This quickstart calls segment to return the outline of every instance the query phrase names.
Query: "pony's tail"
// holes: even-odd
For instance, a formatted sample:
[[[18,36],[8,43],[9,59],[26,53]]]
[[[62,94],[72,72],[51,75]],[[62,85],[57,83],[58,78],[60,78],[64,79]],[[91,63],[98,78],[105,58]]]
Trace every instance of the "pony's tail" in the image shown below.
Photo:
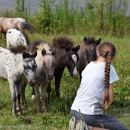
[[[30,44],[30,40],[26,33],[24,32],[22,32],[26,40],[27,45],[29,45]]]
[[[29,30],[31,32],[33,28],[33,26],[26,20],[22,21],[24,20],[20,21],[20,23],[22,27],[23,28]]]

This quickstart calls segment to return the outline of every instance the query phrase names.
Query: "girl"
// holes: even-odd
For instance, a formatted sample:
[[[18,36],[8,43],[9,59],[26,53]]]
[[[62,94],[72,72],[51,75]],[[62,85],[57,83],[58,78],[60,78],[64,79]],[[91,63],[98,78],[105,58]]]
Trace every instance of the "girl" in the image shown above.
[[[77,94],[71,108],[71,115],[77,119],[78,120],[82,120],[82,118],[84,119],[85,123],[93,127],[89,127],[89,129],[96,130],[101,130],[105,129],[114,130],[129,130],[123,124],[111,116],[105,113],[105,111],[113,101],[113,94],[114,92],[113,83],[119,80],[118,76],[114,68],[110,63],[114,58],[116,53],[116,49],[114,45],[113,44],[108,42],[104,42],[98,46],[96,52],[97,56],[97,60],[95,61],[90,62],[83,71],[82,74],[82,78],[80,86],[77,92]]]

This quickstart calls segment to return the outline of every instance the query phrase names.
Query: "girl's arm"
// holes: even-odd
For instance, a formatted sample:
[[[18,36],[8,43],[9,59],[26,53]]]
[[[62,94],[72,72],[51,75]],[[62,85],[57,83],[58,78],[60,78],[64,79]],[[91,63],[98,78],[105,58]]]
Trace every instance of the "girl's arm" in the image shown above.
[[[110,84],[109,85],[108,94],[110,105],[113,101],[114,97],[114,90],[113,83],[112,83]]]

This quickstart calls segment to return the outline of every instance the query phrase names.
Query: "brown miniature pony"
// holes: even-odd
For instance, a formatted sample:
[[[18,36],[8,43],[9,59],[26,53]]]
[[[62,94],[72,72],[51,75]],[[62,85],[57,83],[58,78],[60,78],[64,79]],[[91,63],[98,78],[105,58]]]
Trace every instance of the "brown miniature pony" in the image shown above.
[[[51,46],[47,43],[43,41],[35,41],[31,43],[28,46],[28,51],[32,53],[37,52],[37,57],[36,55],[35,60],[37,65],[36,72],[36,84],[34,86],[36,101],[37,113],[40,113],[42,109],[43,110],[46,110],[46,98],[47,88],[51,80],[53,79],[54,75],[54,70],[56,63],[55,56],[54,58],[55,54],[55,48],[51,48]],[[24,81],[23,84],[21,88],[22,103],[24,104],[25,100],[25,90],[26,84]],[[40,94],[41,92],[42,100],[42,107],[41,109],[40,102]],[[39,87],[41,87],[41,91],[40,92]]]
[[[5,36],[7,34],[5,33],[9,30],[7,29],[13,29],[11,28],[16,29],[22,32],[22,33],[26,33],[25,32],[26,29],[30,31],[31,31],[32,27],[32,26],[26,19],[20,18],[11,18],[1,17],[0,20],[0,39],[2,36],[2,32]]]
[[[91,37],[93,38],[89,38],[89,36],[87,39],[85,36],[83,42],[80,46],[80,48],[78,52],[79,58],[79,60],[77,64],[77,67],[80,77],[81,80],[81,74],[86,65],[90,62],[96,60],[97,56],[96,55],[96,47],[100,44],[101,40],[101,38],[97,40],[94,39],[96,38]]]

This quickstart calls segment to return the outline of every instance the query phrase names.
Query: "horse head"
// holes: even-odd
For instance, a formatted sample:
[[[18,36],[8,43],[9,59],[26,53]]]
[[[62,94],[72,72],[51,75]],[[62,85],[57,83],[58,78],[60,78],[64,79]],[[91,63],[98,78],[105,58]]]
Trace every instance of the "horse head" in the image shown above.
[[[77,53],[80,47],[81,46],[78,46],[74,47],[70,50],[66,50],[66,57],[65,61],[66,63],[66,67],[67,67],[69,71],[71,76],[74,77],[78,75],[77,66],[76,68],[77,64],[77,63],[79,59],[78,53]]]
[[[100,44],[101,38],[97,39],[99,40],[95,40],[95,38],[91,37],[93,38],[85,37],[84,36],[83,42],[84,43],[80,44],[80,48],[78,52],[79,58],[79,60],[77,64],[77,68],[80,75],[80,79],[81,78],[81,74],[86,65],[92,61],[96,60],[97,58],[96,53],[96,49],[99,44]]]
[[[93,38],[88,38],[84,37],[84,43],[86,46],[86,48],[84,52],[86,56],[87,62],[88,63],[92,62],[90,61],[95,61],[97,59],[96,52],[96,47],[100,44],[101,38],[100,38],[97,40],[96,40]]]
[[[42,52],[43,60],[43,68],[46,75],[47,80],[49,80],[49,81],[53,79],[54,75],[54,71],[56,63],[55,57],[54,56],[56,52],[55,48],[52,49],[50,48],[48,53],[43,47],[41,54]]]
[[[23,55],[23,69],[24,67],[23,72],[26,78],[27,79],[30,86],[34,86],[36,82],[35,77],[36,79],[36,71],[37,65],[35,61],[35,57],[37,56],[37,52],[36,52],[32,54],[28,52],[24,52]]]

